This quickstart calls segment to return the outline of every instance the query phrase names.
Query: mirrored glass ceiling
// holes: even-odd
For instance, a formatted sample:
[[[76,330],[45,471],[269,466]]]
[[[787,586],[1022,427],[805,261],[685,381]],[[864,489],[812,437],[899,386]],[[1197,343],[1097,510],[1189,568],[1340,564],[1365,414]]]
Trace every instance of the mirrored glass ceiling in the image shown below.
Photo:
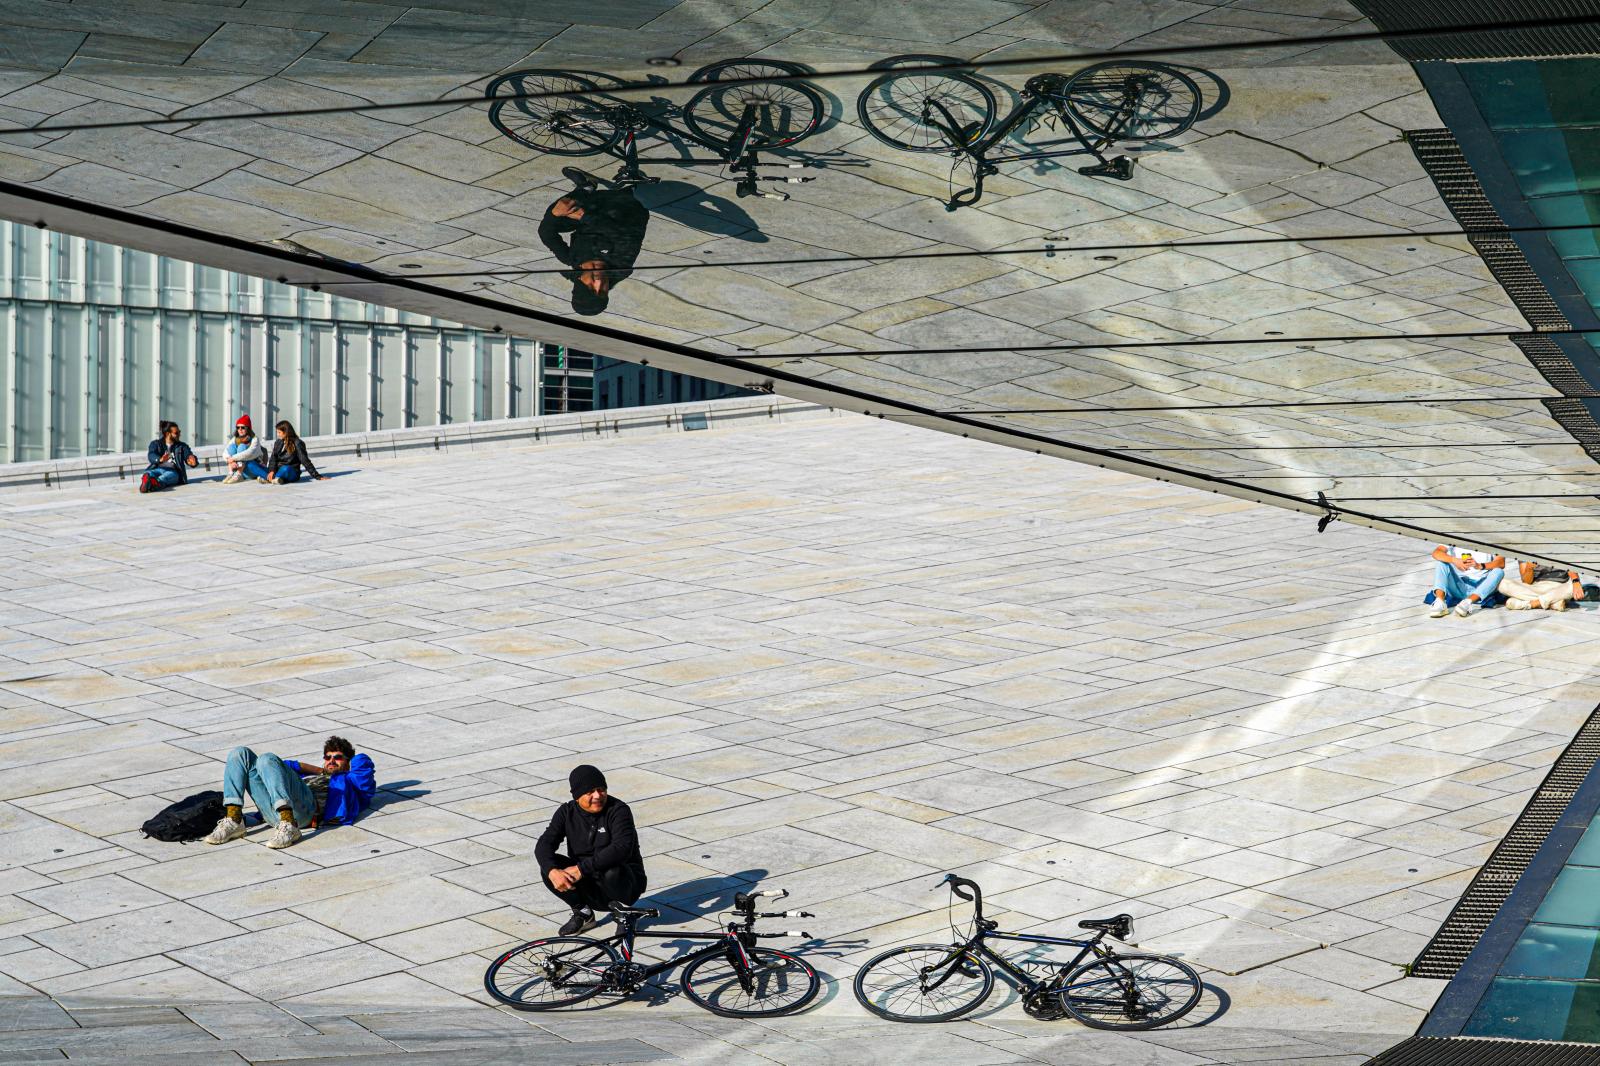
[[[0,169],[6,213],[31,222],[31,200],[90,208],[85,235],[130,241],[110,220],[144,219],[200,238],[243,241],[283,256],[282,277],[406,307],[424,287],[472,297],[452,317],[484,325],[485,308],[514,308],[588,336],[582,347],[733,381],[770,380],[775,390],[1310,510],[1329,509],[1403,531],[1600,569],[1595,361],[1597,279],[1594,61],[1576,55],[1409,60],[1391,42],[1323,40],[1391,28],[1382,3],[1276,0],[1205,4],[1176,0],[907,0],[894,4],[820,0],[362,4],[250,0],[229,9],[143,0],[137,3],[0,3]],[[1425,161],[1417,132],[1467,169],[1466,185]],[[1540,19],[1541,4],[1511,4],[1500,18]]]

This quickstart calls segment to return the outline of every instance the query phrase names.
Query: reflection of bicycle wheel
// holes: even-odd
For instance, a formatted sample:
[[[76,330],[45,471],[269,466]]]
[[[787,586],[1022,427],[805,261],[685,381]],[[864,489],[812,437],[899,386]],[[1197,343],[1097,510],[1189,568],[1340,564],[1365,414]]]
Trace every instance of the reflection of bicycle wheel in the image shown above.
[[[485,975],[485,990],[496,1000],[517,1009],[532,1011],[554,1009],[582,1002],[611,987],[608,975],[620,962],[617,953],[605,942],[579,937],[557,937],[525,944],[502,955],[488,969]]]
[[[1147,1030],[1172,1022],[1189,1012],[1200,1000],[1203,985],[1195,971],[1176,959],[1151,955],[1125,955],[1089,962],[1069,975],[1059,995],[1061,1004],[1075,1019],[1092,1028],[1120,1030]]]
[[[495,95],[502,89],[508,94],[576,94],[497,100],[490,105],[490,122],[505,136],[538,152],[569,156],[596,155],[615,145],[622,133],[610,120],[603,105],[581,94],[596,92],[597,86],[589,79],[569,72],[533,69],[503,75],[488,84],[486,95]]]
[[[725,955],[708,955],[691,964],[681,977],[681,987],[690,1000],[712,1013],[730,1017],[776,1016],[796,1012],[810,1003],[820,991],[820,981],[814,969],[802,959],[784,952],[762,948],[747,950],[751,968],[744,975]]]
[[[683,111],[685,123],[693,133],[708,141],[732,146],[747,109],[754,108],[754,124],[748,147],[753,150],[778,148],[798,142],[816,129],[822,117],[823,105],[820,95],[808,85],[797,82],[758,82],[749,84],[726,86],[713,84],[690,99]]]
[[[811,69],[803,64],[782,60],[749,58],[716,61],[702,67],[690,74],[687,80],[695,83],[805,75],[812,73]]]
[[[935,54],[918,54],[901,54],[876,61],[867,68],[871,71],[892,70],[902,68],[913,68],[932,65],[937,66],[959,65],[968,62],[959,58]]]
[[[955,148],[943,126],[953,120],[965,145],[975,144],[989,131],[997,106],[993,91],[984,83],[961,73],[920,73],[911,68],[886,73],[869,84],[857,99],[857,114],[863,126],[878,140],[894,148],[915,152],[940,152]]]
[[[1112,63],[1094,65],[1074,74],[1062,88],[1062,98],[1079,123],[1110,140],[1154,140],[1177,135],[1192,127],[1200,111],[1201,93],[1193,79],[1175,68],[1153,63]]]

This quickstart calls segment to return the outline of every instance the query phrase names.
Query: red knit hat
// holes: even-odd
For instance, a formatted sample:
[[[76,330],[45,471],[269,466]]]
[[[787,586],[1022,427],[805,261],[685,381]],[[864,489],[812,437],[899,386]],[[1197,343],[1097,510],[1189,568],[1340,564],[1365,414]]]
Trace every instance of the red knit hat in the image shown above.
[[[249,414],[241,414],[234,425],[236,429],[242,425],[253,434],[253,426]]]

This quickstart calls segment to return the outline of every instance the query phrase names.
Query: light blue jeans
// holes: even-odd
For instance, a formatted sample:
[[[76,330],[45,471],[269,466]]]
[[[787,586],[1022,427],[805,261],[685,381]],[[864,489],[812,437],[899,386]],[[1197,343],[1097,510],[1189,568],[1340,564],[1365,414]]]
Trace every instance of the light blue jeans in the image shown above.
[[[1466,572],[1447,562],[1437,561],[1435,571],[1433,588],[1444,590],[1449,600],[1456,601],[1476,594],[1482,602],[1492,595],[1504,576],[1504,569],[1493,569],[1471,572],[1482,576],[1469,577]]]
[[[268,822],[275,821],[276,811],[292,809],[297,826],[307,827],[318,813],[315,809],[315,797],[298,773],[289,770],[279,755],[268,753],[259,756],[249,748],[241,746],[230,752],[226,765],[223,784],[224,803],[242,806],[247,793]]]

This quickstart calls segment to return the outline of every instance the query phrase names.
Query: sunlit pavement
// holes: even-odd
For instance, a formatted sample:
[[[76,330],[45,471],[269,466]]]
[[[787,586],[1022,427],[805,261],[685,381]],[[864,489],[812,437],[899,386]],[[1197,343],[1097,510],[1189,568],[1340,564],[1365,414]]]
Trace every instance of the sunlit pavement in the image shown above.
[[[797,1065],[896,1055],[925,1061],[1196,1064],[1262,1060],[1352,1064],[1413,1030],[1443,984],[1401,976],[1599,695],[1600,627],[1590,611],[1424,618],[1428,545],[1313,518],[852,416],[793,424],[377,463],[290,488],[208,483],[148,497],[123,488],[12,492],[0,499],[0,975],[0,1060],[141,1063],[388,1061],[403,1051],[454,1063],[768,1060]],[[498,950],[560,924],[532,857],[532,842],[579,761],[596,762],[641,818],[653,898],[699,929],[748,881],[790,889],[789,905],[817,911],[805,953],[832,980],[812,1012],[766,1024],[716,1019],[662,990],[604,1010],[554,1016],[490,1009],[481,975]],[[1131,912],[1141,947],[1181,955],[1204,972],[1209,994],[1180,1028],[1127,1037],[1030,1019],[1003,988],[967,1022],[892,1029],[855,1005],[847,978],[885,945],[948,936],[945,894],[927,891],[949,869],[977,878],[1005,928],[1071,930],[1079,916]],[[376,759],[382,792],[370,816],[273,853],[257,834],[220,848],[150,842],[136,828],[166,801],[217,784],[234,744],[305,757],[336,731]]]

